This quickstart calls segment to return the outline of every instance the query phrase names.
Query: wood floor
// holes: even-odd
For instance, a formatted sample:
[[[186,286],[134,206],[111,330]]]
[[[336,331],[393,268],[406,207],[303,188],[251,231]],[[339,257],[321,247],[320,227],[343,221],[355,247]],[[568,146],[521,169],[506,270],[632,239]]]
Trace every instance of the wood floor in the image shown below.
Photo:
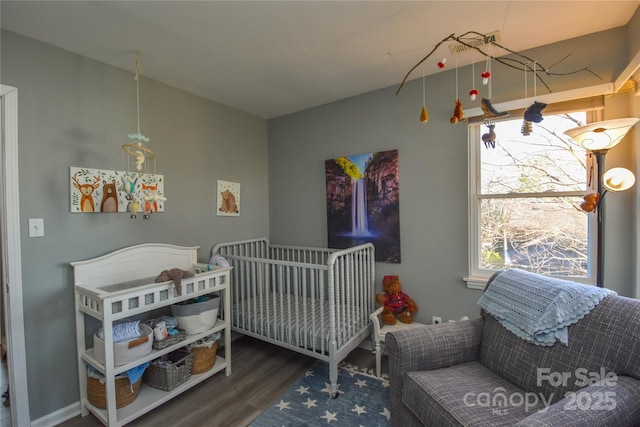
[[[205,426],[218,427],[247,426],[299,377],[305,371],[314,363],[315,359],[248,337],[242,337],[232,343],[232,375],[227,377],[223,373],[217,374],[131,423],[127,426],[152,426],[156,427],[171,426],[198,427]],[[375,367],[375,356],[369,351],[358,347],[347,357],[347,361],[357,366],[370,369]],[[98,427],[104,425],[91,414],[85,417],[77,416],[59,425],[63,427]],[[387,372],[387,360],[383,358],[382,372]]]

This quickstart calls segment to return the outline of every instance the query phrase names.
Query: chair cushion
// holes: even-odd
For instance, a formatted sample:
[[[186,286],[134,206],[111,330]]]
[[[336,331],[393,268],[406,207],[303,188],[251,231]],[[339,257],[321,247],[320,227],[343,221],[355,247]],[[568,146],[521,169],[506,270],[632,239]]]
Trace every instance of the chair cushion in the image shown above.
[[[569,327],[569,346],[558,343],[551,347],[544,347],[531,344],[519,338],[510,332],[491,316],[484,312],[485,323],[480,355],[480,363],[496,374],[526,391],[552,397],[552,403],[558,402],[568,391],[576,391],[584,386],[579,375],[582,371],[586,373],[598,373],[602,372],[640,379],[640,366],[638,355],[640,344],[640,301],[613,295],[607,297],[579,322]],[[556,383],[540,376],[551,373],[566,375],[567,379]]]
[[[539,396],[528,395],[512,384],[493,373],[477,362],[469,362],[447,368],[425,371],[409,372],[405,375],[402,393],[402,401],[424,425],[439,426],[512,426],[522,419],[545,407]]]

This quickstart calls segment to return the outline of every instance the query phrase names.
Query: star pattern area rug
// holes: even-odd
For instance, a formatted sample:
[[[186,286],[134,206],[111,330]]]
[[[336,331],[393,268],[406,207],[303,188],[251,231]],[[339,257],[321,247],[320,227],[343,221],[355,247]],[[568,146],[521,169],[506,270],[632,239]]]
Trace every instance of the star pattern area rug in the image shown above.
[[[309,426],[364,426],[368,427],[389,426],[390,413],[389,406],[389,382],[387,377],[377,378],[370,372],[362,371],[350,364],[340,365],[338,371],[338,397],[334,399],[330,397],[329,370],[328,363],[318,361],[298,379],[295,383],[252,423],[250,427]]]

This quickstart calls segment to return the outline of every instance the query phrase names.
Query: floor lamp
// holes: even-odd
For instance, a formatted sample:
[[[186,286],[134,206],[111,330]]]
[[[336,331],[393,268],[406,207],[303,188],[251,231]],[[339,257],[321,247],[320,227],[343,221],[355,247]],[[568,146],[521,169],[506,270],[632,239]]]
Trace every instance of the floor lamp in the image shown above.
[[[639,118],[622,118],[592,123],[588,125],[570,129],[564,132],[578,144],[595,155],[596,161],[597,187],[596,192],[585,195],[581,208],[587,212],[597,212],[597,247],[596,282],[598,287],[604,287],[604,205],[603,198],[607,191],[623,191],[632,187],[636,179],[632,172],[624,168],[614,168],[604,172],[606,153],[620,142],[634,125],[640,120]]]

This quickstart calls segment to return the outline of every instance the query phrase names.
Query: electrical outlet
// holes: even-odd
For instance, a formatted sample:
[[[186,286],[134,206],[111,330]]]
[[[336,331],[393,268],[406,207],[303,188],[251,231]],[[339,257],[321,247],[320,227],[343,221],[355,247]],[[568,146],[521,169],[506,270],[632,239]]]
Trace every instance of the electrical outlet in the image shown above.
[[[432,324],[434,325],[442,323],[442,321],[441,317],[436,316],[432,316]]]

